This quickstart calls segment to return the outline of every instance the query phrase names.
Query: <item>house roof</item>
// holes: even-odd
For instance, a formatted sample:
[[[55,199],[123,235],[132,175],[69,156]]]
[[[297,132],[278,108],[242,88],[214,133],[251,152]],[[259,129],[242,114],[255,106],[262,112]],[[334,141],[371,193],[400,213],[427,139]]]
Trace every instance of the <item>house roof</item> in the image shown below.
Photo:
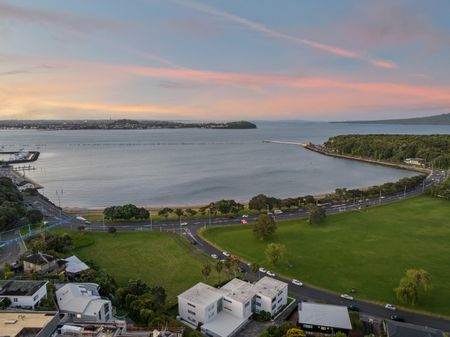
[[[0,297],[5,296],[33,296],[39,289],[47,284],[47,281],[42,281],[20,280],[0,280]]]
[[[427,327],[423,326],[420,326],[408,323],[394,321],[390,320],[386,320],[386,331],[388,337],[444,337],[444,333],[440,330]]]
[[[51,255],[39,252],[37,253],[33,253],[25,257],[24,260],[25,261],[32,264],[39,265],[43,265],[51,262],[57,259],[57,258]]]
[[[34,336],[38,333],[50,323],[57,313],[55,312],[24,312],[2,311],[0,314],[0,332],[2,335],[14,337],[18,336],[22,336],[22,333],[27,331],[31,332],[35,332]]]
[[[256,293],[272,298],[276,296],[279,292],[288,286],[287,283],[278,280],[267,276],[266,276],[261,279],[255,283],[253,288]]]
[[[195,285],[178,296],[178,298],[181,298],[194,304],[203,305],[203,306],[208,305],[222,298],[225,292],[210,286],[201,282]]]
[[[329,327],[343,329],[347,330],[351,330],[352,328],[347,308],[344,306],[311,303],[305,302],[301,302],[299,305],[299,312],[298,319],[300,324],[304,324]]]
[[[211,321],[206,323],[202,325],[202,330],[212,332],[216,335],[221,336],[229,336],[248,320],[245,318],[239,318],[227,312],[222,311]]]
[[[85,313],[85,312],[89,314],[92,310],[85,311],[90,307],[91,309],[93,308],[91,304],[92,301],[97,301],[99,306],[103,305],[103,303],[110,301],[101,299],[98,292],[98,285],[91,283],[68,283],[56,291],[57,302],[59,307],[61,311],[64,311],[78,313]]]
[[[89,269],[89,266],[87,265],[76,256],[74,255],[64,259],[67,262],[66,267],[66,272],[75,274],[85,270]]]

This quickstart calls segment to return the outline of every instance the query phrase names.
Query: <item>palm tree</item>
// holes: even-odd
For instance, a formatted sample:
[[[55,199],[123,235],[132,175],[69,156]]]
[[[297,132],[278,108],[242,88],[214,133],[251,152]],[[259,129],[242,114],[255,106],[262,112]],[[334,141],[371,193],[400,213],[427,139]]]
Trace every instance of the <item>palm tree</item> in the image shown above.
[[[221,281],[221,273],[223,269],[224,265],[222,261],[217,261],[215,265],[215,269],[218,275],[218,282],[220,285]]]
[[[206,281],[209,277],[211,273],[211,265],[209,264],[205,264],[201,272],[203,277],[204,277]]]
[[[228,275],[230,278],[231,272],[232,263],[231,259],[227,258],[224,263],[225,267],[227,270]]]

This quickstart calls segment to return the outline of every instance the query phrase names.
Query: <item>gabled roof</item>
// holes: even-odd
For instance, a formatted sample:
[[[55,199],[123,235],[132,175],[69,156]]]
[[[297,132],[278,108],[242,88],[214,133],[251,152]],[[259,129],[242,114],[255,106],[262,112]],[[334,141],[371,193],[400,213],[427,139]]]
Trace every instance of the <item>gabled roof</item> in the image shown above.
[[[347,307],[343,306],[332,305],[324,304],[320,304],[305,302],[300,302],[299,305],[299,309],[298,320],[300,324],[305,324],[317,326],[322,326],[341,329],[350,330],[352,329],[352,327]]]
[[[436,329],[412,324],[408,323],[394,321],[390,320],[386,320],[386,331],[388,337],[444,337],[443,331]]]
[[[30,254],[24,258],[24,262],[25,261],[32,264],[39,265],[43,265],[51,262],[57,259],[57,258],[51,255],[39,252],[38,253],[34,253]]]
[[[66,272],[75,274],[85,270],[89,269],[89,266],[87,265],[76,256],[74,255],[65,259],[66,263],[67,261],[66,268]]]
[[[101,299],[98,292],[98,285],[91,283],[68,283],[56,291],[57,302],[59,307],[61,311],[64,311],[76,313],[85,313],[88,308],[92,306],[91,302],[95,301],[99,303],[100,307],[104,303],[110,301]]]

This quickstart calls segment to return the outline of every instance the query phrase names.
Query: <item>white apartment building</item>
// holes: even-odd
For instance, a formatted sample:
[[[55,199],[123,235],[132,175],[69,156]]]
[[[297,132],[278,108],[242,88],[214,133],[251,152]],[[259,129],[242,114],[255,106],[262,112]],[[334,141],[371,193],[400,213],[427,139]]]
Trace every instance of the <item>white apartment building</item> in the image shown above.
[[[69,283],[66,284],[56,291],[56,295],[58,306],[61,312],[67,313],[72,317],[74,321],[80,321],[105,322],[109,322],[113,319],[112,312],[112,305],[110,300],[101,298],[98,292],[98,285],[93,283]]]
[[[237,279],[233,279],[221,288],[217,289],[203,283],[199,283],[178,296],[179,316],[187,323],[194,327],[201,326],[201,331],[209,336],[216,337],[227,337],[232,335],[244,325],[246,324],[250,316],[255,312],[268,311],[274,316],[283,306],[287,304],[287,291],[288,287],[287,283],[268,277],[265,277],[254,284]]]
[[[11,307],[30,309],[34,310],[36,305],[40,303],[42,299],[47,297],[47,281],[39,281],[17,280],[2,280],[0,283],[0,299],[4,298],[8,298],[11,302]]]

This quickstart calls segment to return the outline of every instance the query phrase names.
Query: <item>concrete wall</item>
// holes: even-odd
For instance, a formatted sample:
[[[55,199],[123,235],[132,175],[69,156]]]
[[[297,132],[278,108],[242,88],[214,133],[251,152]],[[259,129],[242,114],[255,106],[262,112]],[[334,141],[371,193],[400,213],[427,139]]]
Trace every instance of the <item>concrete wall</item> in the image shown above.
[[[178,309],[180,317],[184,320],[196,326],[200,322],[204,324],[212,320],[217,316],[218,310],[217,302],[213,302],[207,305],[201,305],[187,301],[181,298],[178,298]]]

